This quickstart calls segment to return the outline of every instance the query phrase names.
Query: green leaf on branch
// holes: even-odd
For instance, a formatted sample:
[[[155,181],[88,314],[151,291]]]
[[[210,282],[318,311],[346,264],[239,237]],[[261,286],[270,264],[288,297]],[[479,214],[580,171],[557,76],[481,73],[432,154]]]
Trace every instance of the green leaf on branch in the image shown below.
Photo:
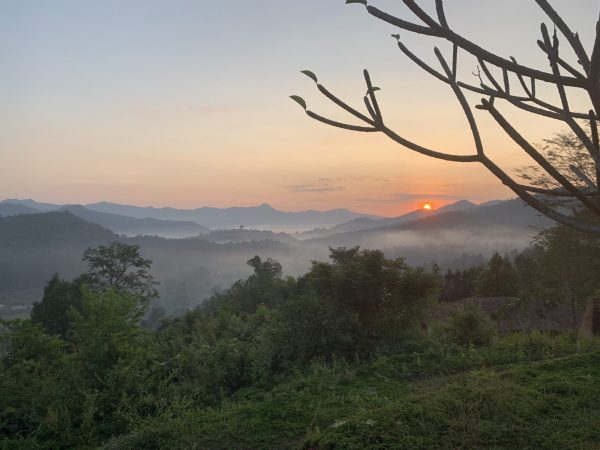
[[[318,83],[318,81],[317,77],[312,71],[306,70],[302,70],[301,73],[302,73],[310,78],[316,83]]]
[[[305,111],[307,108],[307,106],[305,101],[302,97],[295,95],[290,96],[290,98],[300,105]]]

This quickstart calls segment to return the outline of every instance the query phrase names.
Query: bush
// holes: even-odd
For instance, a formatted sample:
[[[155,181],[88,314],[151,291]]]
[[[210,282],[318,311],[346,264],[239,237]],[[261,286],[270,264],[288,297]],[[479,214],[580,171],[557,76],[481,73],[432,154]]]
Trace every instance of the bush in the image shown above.
[[[473,346],[477,347],[487,345],[491,342],[494,332],[493,326],[489,318],[474,304],[467,304],[463,310],[453,314],[448,323],[444,328],[445,335],[453,342],[462,346]]]

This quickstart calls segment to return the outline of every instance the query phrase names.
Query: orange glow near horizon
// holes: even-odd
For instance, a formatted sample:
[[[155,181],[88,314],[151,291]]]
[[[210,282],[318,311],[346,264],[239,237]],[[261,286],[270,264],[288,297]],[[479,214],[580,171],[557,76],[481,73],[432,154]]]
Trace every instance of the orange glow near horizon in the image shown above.
[[[432,209],[432,204],[428,202],[427,202],[422,205],[422,209],[429,211],[433,210]]]

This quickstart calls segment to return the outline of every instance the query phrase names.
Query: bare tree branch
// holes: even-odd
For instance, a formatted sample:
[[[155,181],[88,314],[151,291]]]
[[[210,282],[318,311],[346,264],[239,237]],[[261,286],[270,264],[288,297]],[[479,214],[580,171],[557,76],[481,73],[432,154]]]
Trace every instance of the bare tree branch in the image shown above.
[[[435,0],[437,21],[417,4],[417,0],[401,0],[422,24],[414,23],[394,16],[367,4],[367,10],[370,15],[409,32],[447,40],[452,44],[452,59],[450,64],[436,47],[434,52],[442,68],[438,71],[409,50],[400,40],[400,35],[393,35],[402,53],[427,73],[451,87],[467,119],[476,150],[475,154],[453,154],[427,148],[408,140],[384,124],[384,118],[368,71],[363,71],[368,93],[362,98],[369,116],[353,108],[317,82],[318,90],[332,102],[368,126],[353,125],[326,118],[307,110],[309,117],[331,126],[359,132],[381,132],[401,146],[426,156],[447,161],[480,163],[529,205],[541,213],[561,223],[587,233],[600,234],[600,225],[584,222],[579,218],[588,216],[579,214],[576,218],[565,214],[564,206],[580,205],[600,219],[600,146],[598,132],[600,105],[600,19],[596,27],[596,38],[590,57],[585,51],[578,37],[546,0],[534,0],[565,37],[584,72],[577,69],[559,54],[559,41],[556,30],[551,38],[546,26],[541,24],[542,40],[537,43],[548,58],[551,71],[547,72],[519,64],[515,58],[506,59],[491,52],[468,40],[451,29],[446,18],[443,0]],[[532,185],[519,183],[487,156],[476,119],[465,95],[467,91],[486,96],[476,108],[486,110],[514,142],[537,163],[531,178],[522,173],[521,177],[533,181]],[[506,102],[514,107],[535,115],[564,122],[574,134],[560,135],[560,140],[546,140],[549,146],[565,141],[572,150],[572,160],[561,159],[555,152],[548,152],[548,146],[544,147],[544,154],[529,143],[494,105],[495,100]],[[458,57],[459,49],[479,62],[479,69],[474,75],[479,78],[479,86],[458,79]],[[594,108],[585,113],[571,110],[567,88],[581,89],[587,93]],[[560,107],[536,96],[536,82],[544,82],[556,86],[560,100]],[[589,121],[590,133],[586,133],[577,120]],[[519,83],[511,90],[511,76],[515,76]],[[501,74],[502,80],[494,75],[494,71]],[[561,69],[568,72],[568,76],[561,73]]]
[[[516,64],[511,61],[496,55],[484,49],[449,29],[445,29],[438,25],[435,27],[425,27],[414,24],[395,17],[372,6],[368,6],[367,9],[370,14],[402,29],[422,34],[444,38],[453,43],[474,56],[497,66],[525,76],[533,77],[541,81],[552,83],[557,81],[553,74]],[[585,81],[574,77],[561,77],[560,81],[563,85],[586,89]],[[418,17],[422,19],[427,17],[427,21],[435,23],[435,21],[416,5],[415,1],[409,0],[402,0],[413,12],[418,11],[419,13]]]
[[[590,61],[588,55],[583,47],[577,34],[572,32],[568,26],[556,11],[550,5],[547,0],[535,0],[540,7],[548,16],[565,37],[573,49],[579,60],[578,62],[584,69],[586,73],[589,73],[590,67]]]

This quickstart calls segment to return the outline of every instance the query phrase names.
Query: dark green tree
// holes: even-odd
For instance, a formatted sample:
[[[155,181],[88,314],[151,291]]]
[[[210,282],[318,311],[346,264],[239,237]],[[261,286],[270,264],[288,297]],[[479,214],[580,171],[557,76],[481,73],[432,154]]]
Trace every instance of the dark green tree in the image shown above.
[[[477,296],[492,297],[512,297],[517,296],[519,292],[518,283],[518,276],[510,260],[501,256],[498,252],[495,252],[478,277],[475,291]]]
[[[152,261],[141,256],[139,245],[130,245],[119,242],[114,242],[107,246],[100,246],[96,248],[88,248],[83,254],[83,261],[88,264],[88,270],[84,277],[86,284],[95,291],[113,289],[117,291],[129,293],[138,299],[143,307],[147,307],[151,300],[158,297],[157,284],[150,273],[150,269]]]
[[[367,339],[381,337],[389,332],[394,333],[418,323],[421,312],[429,299],[438,291],[438,276],[419,268],[410,268],[402,258],[387,259],[382,251],[355,248],[330,248],[330,263],[314,262],[310,271],[299,283],[309,285],[310,290],[319,296],[334,302],[338,309],[355,314]]]
[[[280,263],[272,258],[268,258],[264,261],[257,255],[251,259],[246,263],[254,268],[254,274],[259,277],[263,277],[275,279],[280,279],[282,275],[282,267]]]
[[[541,295],[544,295],[546,301],[568,305],[571,311],[572,326],[574,331],[579,327],[579,316],[586,299],[600,288],[600,237],[580,232],[563,225],[559,225],[543,231],[536,237],[536,246],[538,254],[540,269],[540,278],[543,282]],[[584,214],[590,215],[579,211],[576,216]],[[588,216],[586,220],[594,220]]]
[[[81,289],[82,281],[81,277],[71,282],[61,279],[56,273],[45,287],[42,301],[34,303],[31,314],[31,318],[32,322],[42,325],[46,332],[52,335],[59,335],[64,338],[68,337],[70,327],[69,322],[66,318],[67,311],[71,308],[80,309],[81,303]]]
[[[440,297],[440,301],[445,302],[455,301],[474,296],[475,294],[476,283],[482,269],[481,265],[462,270],[458,269],[455,270],[449,269],[444,276],[442,282],[442,287]]]

